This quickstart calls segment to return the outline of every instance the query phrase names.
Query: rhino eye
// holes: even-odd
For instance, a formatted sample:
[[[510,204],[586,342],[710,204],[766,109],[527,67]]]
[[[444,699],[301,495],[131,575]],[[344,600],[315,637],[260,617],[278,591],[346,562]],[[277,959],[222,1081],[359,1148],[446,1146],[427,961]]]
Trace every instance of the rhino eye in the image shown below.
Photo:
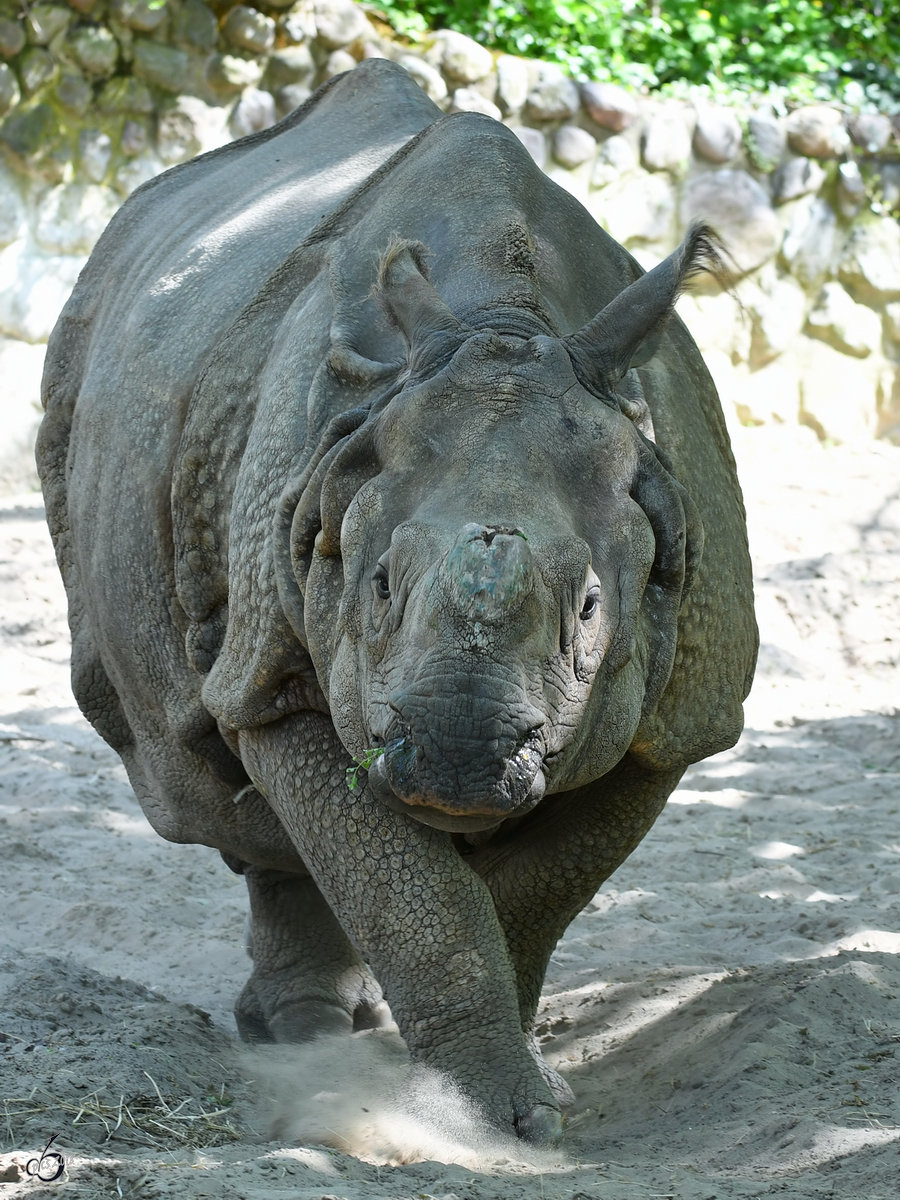
[[[589,621],[595,614],[599,605],[599,593],[593,590],[587,594],[582,608],[579,614],[579,619],[583,622]]]
[[[391,595],[387,570],[382,564],[378,564],[373,574],[372,579],[373,590],[377,598],[382,601],[386,601],[390,599]]]

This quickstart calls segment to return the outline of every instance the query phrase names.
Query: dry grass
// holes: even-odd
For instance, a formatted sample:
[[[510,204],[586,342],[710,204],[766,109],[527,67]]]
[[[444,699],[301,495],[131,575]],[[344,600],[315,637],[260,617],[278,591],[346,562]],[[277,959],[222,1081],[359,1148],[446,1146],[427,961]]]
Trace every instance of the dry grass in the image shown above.
[[[173,1146],[209,1147],[237,1140],[241,1135],[231,1120],[224,1085],[220,1088],[219,1103],[208,1108],[193,1096],[177,1101],[164,1097],[154,1079],[144,1070],[154,1092],[127,1099],[122,1095],[117,1103],[110,1103],[102,1098],[98,1089],[77,1101],[54,1096],[47,1090],[38,1086],[25,1096],[2,1099],[2,1116],[9,1144],[17,1143],[17,1128],[36,1117],[65,1115],[72,1128],[90,1124],[105,1131],[104,1142],[114,1139],[133,1144],[165,1148]]]

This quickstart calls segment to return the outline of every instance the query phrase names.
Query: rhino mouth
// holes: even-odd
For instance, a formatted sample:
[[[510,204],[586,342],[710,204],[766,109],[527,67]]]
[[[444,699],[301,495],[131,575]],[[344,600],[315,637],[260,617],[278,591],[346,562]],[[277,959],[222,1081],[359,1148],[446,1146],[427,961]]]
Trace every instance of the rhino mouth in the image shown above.
[[[407,735],[387,742],[384,752],[369,768],[368,781],[373,793],[392,811],[401,812],[433,828],[451,832],[481,832],[493,829],[506,820],[523,816],[539,803],[547,789],[538,737],[532,734],[509,758],[491,764],[489,771],[472,772],[472,781],[463,778],[431,780],[421,748]]]

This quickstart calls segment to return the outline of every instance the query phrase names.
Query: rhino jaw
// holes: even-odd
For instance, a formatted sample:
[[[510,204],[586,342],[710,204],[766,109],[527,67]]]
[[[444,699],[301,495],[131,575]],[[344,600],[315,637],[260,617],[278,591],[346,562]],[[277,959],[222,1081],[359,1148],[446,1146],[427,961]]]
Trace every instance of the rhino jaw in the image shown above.
[[[416,770],[417,748],[405,737],[389,743],[384,754],[369,768],[368,781],[375,795],[392,810],[403,813],[430,827],[451,832],[480,832],[494,829],[507,819],[523,816],[538,804],[545,792],[546,782],[539,753],[530,740],[508,760],[495,784],[481,793],[464,797],[450,795],[418,783]]]

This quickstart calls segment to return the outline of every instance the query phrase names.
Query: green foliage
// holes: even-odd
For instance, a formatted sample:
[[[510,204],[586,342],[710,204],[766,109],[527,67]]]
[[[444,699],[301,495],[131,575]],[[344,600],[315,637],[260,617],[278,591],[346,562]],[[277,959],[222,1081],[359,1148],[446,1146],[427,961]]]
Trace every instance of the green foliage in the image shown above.
[[[359,785],[359,771],[369,769],[385,753],[386,747],[380,746],[367,749],[360,755],[354,756],[354,765],[348,768],[345,774],[348,788],[352,791],[356,790]]]
[[[900,101],[897,61],[900,56],[900,6],[893,0],[863,4],[850,0],[626,0],[529,0],[525,4],[501,0],[384,0],[374,5],[399,32],[414,38],[433,28],[453,28],[498,51],[559,62],[577,76],[657,89],[682,82],[707,85],[716,90],[765,91],[774,86],[810,96],[823,89],[839,93],[850,83],[853,94],[878,100],[881,94]]]

